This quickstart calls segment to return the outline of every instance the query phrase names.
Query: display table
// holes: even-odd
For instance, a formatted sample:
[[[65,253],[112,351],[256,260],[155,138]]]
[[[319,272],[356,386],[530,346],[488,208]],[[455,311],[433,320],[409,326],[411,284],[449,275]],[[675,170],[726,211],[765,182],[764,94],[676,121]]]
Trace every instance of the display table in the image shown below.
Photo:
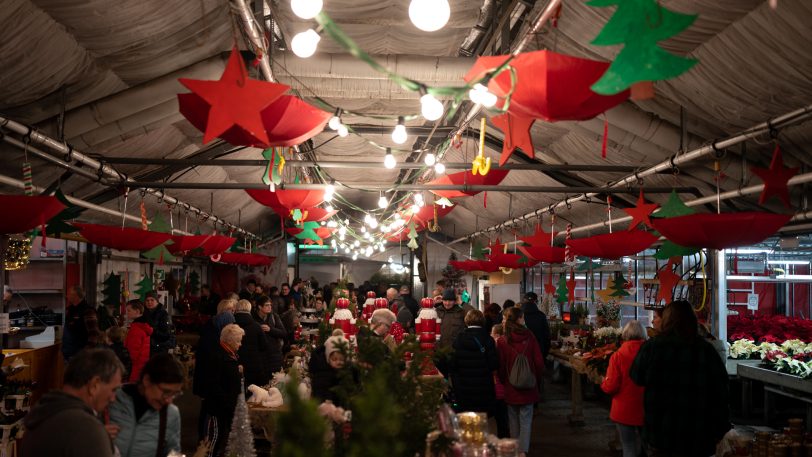
[[[287,411],[287,407],[283,405],[275,408],[270,408],[259,406],[249,404],[249,415],[253,433],[255,438],[264,439],[272,443],[275,431],[276,421],[276,416],[281,412]]]
[[[64,361],[61,352],[61,343],[57,343],[45,347],[34,349],[6,349],[2,351],[5,356],[2,366],[10,366],[17,360],[21,360],[25,365],[23,370],[9,377],[9,380],[18,381],[36,381],[36,386],[32,389],[31,404],[35,404],[40,397],[50,390],[61,387]]]
[[[742,391],[752,392],[752,382],[760,382],[764,384],[764,423],[768,425],[773,406],[771,397],[775,394],[795,399],[806,404],[806,422],[807,432],[812,431],[812,380],[805,380],[799,377],[748,364],[739,363],[737,367],[737,372],[745,386]]]
[[[570,425],[577,426],[581,426],[585,425],[583,413],[583,400],[581,376],[587,372],[585,362],[579,358],[573,356],[556,349],[551,349],[548,358],[559,363],[563,366],[570,368],[572,370],[571,383],[571,396],[572,410],[568,418]]]

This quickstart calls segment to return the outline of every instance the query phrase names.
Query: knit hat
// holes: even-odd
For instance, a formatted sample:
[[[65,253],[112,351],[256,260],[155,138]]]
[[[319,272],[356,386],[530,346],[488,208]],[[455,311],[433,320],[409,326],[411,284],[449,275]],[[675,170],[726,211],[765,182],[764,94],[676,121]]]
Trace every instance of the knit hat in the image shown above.
[[[342,346],[343,347],[348,348],[348,340],[344,337],[344,333],[339,328],[333,331],[333,336],[329,337],[325,342],[325,354],[328,361],[329,361],[330,355],[335,352],[340,350]]]
[[[456,301],[456,296],[455,292],[452,288],[448,288],[444,290],[442,298],[444,301],[447,300]]]

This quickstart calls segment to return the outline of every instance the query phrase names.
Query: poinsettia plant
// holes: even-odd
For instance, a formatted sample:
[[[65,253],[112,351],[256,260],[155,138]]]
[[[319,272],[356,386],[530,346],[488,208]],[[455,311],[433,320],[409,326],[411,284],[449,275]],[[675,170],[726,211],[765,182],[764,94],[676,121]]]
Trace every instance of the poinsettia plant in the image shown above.
[[[812,342],[812,321],[805,319],[777,315],[775,316],[728,316],[728,327],[729,341],[733,342],[740,339],[748,339],[758,342],[765,341],[780,344],[788,340],[797,339],[806,342]]]

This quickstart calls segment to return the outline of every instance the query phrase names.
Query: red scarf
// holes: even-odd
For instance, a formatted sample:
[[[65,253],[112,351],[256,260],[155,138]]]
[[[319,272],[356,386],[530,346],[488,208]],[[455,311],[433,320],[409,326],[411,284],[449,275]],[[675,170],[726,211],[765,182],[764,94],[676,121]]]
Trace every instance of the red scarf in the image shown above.
[[[238,356],[234,351],[234,350],[227,345],[220,341],[220,345],[233,360],[238,360]]]

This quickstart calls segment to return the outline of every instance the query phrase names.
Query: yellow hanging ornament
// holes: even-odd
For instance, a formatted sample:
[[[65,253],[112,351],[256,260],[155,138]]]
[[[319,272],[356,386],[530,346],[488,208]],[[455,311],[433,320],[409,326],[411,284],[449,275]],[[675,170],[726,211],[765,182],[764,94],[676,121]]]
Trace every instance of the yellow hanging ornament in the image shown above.
[[[484,153],[486,129],[486,119],[484,116],[481,120],[479,151],[472,164],[472,174],[474,175],[479,174],[483,176],[486,176],[490,170],[491,166],[491,158],[485,158]]]

